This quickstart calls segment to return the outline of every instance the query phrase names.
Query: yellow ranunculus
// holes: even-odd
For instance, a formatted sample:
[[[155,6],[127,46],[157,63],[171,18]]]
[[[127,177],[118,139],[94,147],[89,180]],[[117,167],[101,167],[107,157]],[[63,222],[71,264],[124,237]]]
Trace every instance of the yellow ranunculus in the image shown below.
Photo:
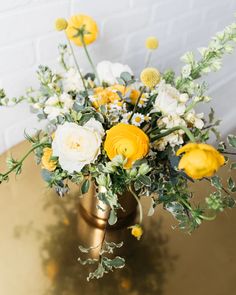
[[[216,171],[225,163],[225,158],[212,146],[207,144],[199,143],[201,144],[195,143],[189,143],[184,146],[177,151],[176,155],[178,156],[183,153],[185,153],[180,160],[178,168],[184,170],[187,175],[194,179],[200,179],[204,177],[209,177],[213,176]]]
[[[143,231],[142,227],[138,224],[135,225],[130,227],[131,231],[131,234],[139,240],[140,240],[141,236],[143,235]]]
[[[51,148],[44,148],[43,151],[43,155],[41,160],[42,164],[42,168],[46,169],[51,172],[55,170],[57,166],[57,161],[51,160],[51,159],[53,152]]]
[[[86,45],[93,43],[97,38],[98,34],[98,28],[96,23],[90,16],[84,15],[74,15],[69,19],[68,24],[66,31],[68,38],[75,43],[75,44],[79,46],[83,46],[83,44],[81,39],[82,33],[84,37],[84,41]]]
[[[145,157],[149,150],[149,139],[147,135],[139,128],[135,126],[122,123],[121,122],[107,131],[107,135],[105,141],[104,148],[107,153],[108,157],[112,160],[115,156],[119,155],[123,155],[127,160],[124,168],[127,169],[131,168],[133,163],[137,160]]]

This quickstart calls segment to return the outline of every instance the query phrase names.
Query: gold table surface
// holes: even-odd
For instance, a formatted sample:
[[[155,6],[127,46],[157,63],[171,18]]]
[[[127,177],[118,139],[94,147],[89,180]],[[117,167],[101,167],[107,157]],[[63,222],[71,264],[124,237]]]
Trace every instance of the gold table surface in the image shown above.
[[[77,198],[76,189],[72,189],[72,194],[60,200],[53,191],[47,189],[40,175],[40,169],[34,162],[32,155],[25,163],[22,174],[18,177],[13,176],[8,183],[3,183],[0,187],[0,295],[87,295],[91,294],[102,295],[111,294],[136,295],[141,294],[170,295],[174,294],[189,295],[231,295],[236,294],[236,211],[230,209],[219,215],[215,221],[204,224],[190,236],[173,228],[175,221],[169,214],[159,207],[153,217],[145,217],[145,233],[142,241],[134,241],[135,245],[129,252],[127,259],[127,267],[121,270],[117,270],[100,280],[86,281],[87,270],[78,263],[77,259],[79,255],[78,244],[75,226],[76,220],[75,210],[67,208],[67,203]],[[15,147],[0,157],[0,172],[4,169],[6,156],[10,152],[17,158],[27,150],[29,144],[24,142]],[[194,189],[201,198],[209,188],[197,185]],[[146,199],[143,204],[147,213],[148,203]]]

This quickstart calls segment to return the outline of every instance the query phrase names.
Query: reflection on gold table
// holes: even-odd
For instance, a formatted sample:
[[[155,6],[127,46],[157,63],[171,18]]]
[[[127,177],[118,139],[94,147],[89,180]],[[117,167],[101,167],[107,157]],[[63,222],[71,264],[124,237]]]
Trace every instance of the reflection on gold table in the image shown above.
[[[92,294],[101,295],[111,294],[134,295],[142,294],[169,295],[173,294],[190,295],[231,295],[236,294],[236,211],[230,210],[220,215],[214,222],[204,223],[201,228],[190,236],[172,228],[175,224],[174,219],[160,207],[152,218],[145,218],[145,235],[139,242],[131,238],[126,256],[127,265],[124,269],[115,271],[99,281],[86,282],[87,269],[81,266],[77,260],[80,254],[78,249],[77,226],[77,220],[75,203],[78,198],[77,188],[73,188],[71,194],[63,199],[59,199],[54,192],[46,188],[45,183],[41,180],[40,168],[35,165],[32,155],[25,163],[22,175],[16,177],[11,177],[10,183],[5,183],[0,186],[0,294],[7,295],[88,295]],[[17,159],[28,147],[28,143],[22,143],[10,151]],[[201,198],[209,188],[197,186],[193,188]],[[5,168],[4,161],[6,154],[0,156],[0,172]],[[146,212],[148,209],[148,200],[143,199]]]

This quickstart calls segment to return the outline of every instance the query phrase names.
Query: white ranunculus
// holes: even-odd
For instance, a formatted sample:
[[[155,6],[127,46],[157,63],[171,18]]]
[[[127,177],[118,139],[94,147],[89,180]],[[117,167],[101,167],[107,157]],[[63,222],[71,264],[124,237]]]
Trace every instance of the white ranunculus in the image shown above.
[[[119,78],[121,73],[123,72],[127,72],[133,75],[133,73],[131,69],[128,65],[124,65],[119,63],[113,63],[109,61],[103,61],[97,64],[97,71],[99,78],[101,82],[105,82],[112,85],[118,83],[117,78]]]
[[[75,68],[70,68],[64,75],[62,85],[63,83],[63,89],[65,92],[74,91],[78,92],[79,91],[84,90],[83,82],[82,81],[78,72]]]
[[[186,109],[186,107],[184,103],[180,102],[181,101],[180,96],[181,96],[180,92],[169,84],[165,84],[165,83],[166,82],[162,81],[159,86],[158,89],[158,95],[156,98],[154,105],[154,110],[157,111],[162,112],[162,114],[167,115],[183,115]]]
[[[72,123],[67,122],[57,128],[54,139],[52,143],[53,155],[54,156],[58,157],[60,165],[62,169],[68,171],[69,173],[78,172],[87,164],[93,163],[97,158],[100,153],[100,148],[104,134],[104,130],[102,124],[98,121],[94,119],[90,119],[86,124],[82,126]]]

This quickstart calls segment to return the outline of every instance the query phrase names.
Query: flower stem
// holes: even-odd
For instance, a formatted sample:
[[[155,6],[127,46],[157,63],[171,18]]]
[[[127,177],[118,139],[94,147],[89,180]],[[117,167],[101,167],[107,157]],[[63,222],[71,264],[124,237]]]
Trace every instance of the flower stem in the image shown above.
[[[145,63],[145,67],[146,69],[149,65],[151,60],[152,55],[152,51],[150,50],[149,50]]]
[[[154,141],[161,138],[166,136],[178,130],[183,130],[186,134],[190,140],[192,142],[196,142],[196,140],[194,136],[190,130],[186,127],[181,125],[174,127],[156,136],[149,136],[153,139],[151,140]]]
[[[76,57],[71,43],[68,37],[67,38],[68,42],[73,58],[78,72],[83,84],[85,90],[87,93],[87,90],[85,82],[82,74],[78,63]]]
[[[136,111],[141,98],[143,93],[145,89],[145,86],[143,86],[140,93],[135,105],[131,115],[128,121],[128,123],[131,123],[132,118],[134,115]]]
[[[26,158],[36,149],[42,146],[49,146],[49,144],[45,143],[42,143],[38,144],[34,146],[24,155],[20,161],[18,161],[16,165],[15,165],[9,170],[4,174],[0,174],[3,178],[4,179],[6,177],[12,172],[22,165]]]
[[[89,62],[92,68],[97,80],[99,85],[101,84],[96,68],[92,60],[88,51],[86,43],[85,43],[83,34],[82,33],[81,40],[82,44]]]
[[[212,221],[216,218],[215,214],[214,216],[209,216],[201,215],[202,214],[198,215],[200,219],[201,218],[203,220],[210,221]],[[183,205],[190,211],[193,212],[193,210],[191,206],[187,201],[182,198],[180,200]]]
[[[131,184],[129,187],[129,189],[131,193],[134,197],[137,202],[137,203],[139,207],[139,224],[141,224],[143,219],[143,212],[141,203],[138,197],[132,188]]]

